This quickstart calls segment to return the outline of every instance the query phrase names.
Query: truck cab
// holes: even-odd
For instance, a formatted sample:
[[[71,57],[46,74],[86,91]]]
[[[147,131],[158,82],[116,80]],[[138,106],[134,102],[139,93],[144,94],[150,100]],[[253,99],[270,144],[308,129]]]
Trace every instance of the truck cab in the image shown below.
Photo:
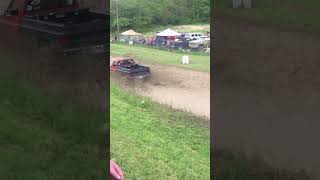
[[[142,79],[149,77],[151,73],[150,74],[150,69],[149,67],[137,64],[133,59],[129,58],[122,58],[120,59],[114,60],[110,66],[110,70],[113,71],[118,72],[127,77],[131,79],[133,78],[137,78]]]
[[[65,53],[68,52],[74,52],[92,48],[105,48],[108,41],[107,35],[109,15],[93,12],[88,8],[80,8],[77,0],[4,0],[0,4],[2,8],[2,12],[0,15],[0,24],[12,27],[25,32],[30,32],[42,40],[44,39],[49,42],[57,42],[61,46],[60,50]]]

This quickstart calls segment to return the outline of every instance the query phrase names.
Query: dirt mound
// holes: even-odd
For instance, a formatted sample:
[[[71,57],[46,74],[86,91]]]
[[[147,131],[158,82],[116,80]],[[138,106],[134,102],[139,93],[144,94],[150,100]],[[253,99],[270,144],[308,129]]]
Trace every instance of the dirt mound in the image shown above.
[[[128,79],[117,74],[112,73],[111,80],[116,83],[127,89],[134,90],[135,93],[152,98],[152,99],[161,103],[166,104],[175,108],[184,110],[189,111],[199,116],[204,116],[209,119],[210,115],[210,75],[207,73],[195,71],[187,70],[175,67],[169,66],[165,66],[153,64],[146,64],[150,67],[151,71],[151,77],[145,80],[134,80]],[[109,59],[113,59],[112,57]],[[139,63],[145,64],[141,62]]]

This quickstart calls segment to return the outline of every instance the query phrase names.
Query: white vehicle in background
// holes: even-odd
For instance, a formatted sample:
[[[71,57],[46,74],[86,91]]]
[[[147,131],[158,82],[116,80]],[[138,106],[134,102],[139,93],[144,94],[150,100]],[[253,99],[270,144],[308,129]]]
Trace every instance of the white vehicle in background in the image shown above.
[[[210,40],[210,38],[208,36],[204,35],[201,36],[197,39],[200,40]]]
[[[189,40],[196,40],[200,39],[203,35],[200,33],[186,33],[185,36],[186,39]]]
[[[210,49],[210,38],[206,37],[204,38],[200,38],[197,40],[195,40],[189,41],[189,48],[194,49],[192,50],[203,51],[207,51],[208,49],[209,47]]]

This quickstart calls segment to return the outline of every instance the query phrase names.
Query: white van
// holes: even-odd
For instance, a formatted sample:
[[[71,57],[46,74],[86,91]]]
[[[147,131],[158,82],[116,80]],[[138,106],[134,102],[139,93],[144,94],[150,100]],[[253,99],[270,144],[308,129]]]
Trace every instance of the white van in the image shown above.
[[[186,39],[189,40],[196,40],[200,39],[203,35],[200,33],[186,33],[185,36]]]

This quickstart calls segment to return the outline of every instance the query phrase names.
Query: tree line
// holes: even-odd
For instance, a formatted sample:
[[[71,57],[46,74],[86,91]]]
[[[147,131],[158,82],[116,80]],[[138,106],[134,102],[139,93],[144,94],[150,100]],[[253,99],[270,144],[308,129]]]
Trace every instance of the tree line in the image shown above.
[[[128,29],[130,28],[138,30],[142,30],[147,29],[154,26],[160,25],[164,26],[169,25],[188,24],[203,23],[210,23],[210,0],[111,0],[110,5],[110,27],[113,32],[117,30],[117,8],[119,15],[119,23],[120,29]]]

